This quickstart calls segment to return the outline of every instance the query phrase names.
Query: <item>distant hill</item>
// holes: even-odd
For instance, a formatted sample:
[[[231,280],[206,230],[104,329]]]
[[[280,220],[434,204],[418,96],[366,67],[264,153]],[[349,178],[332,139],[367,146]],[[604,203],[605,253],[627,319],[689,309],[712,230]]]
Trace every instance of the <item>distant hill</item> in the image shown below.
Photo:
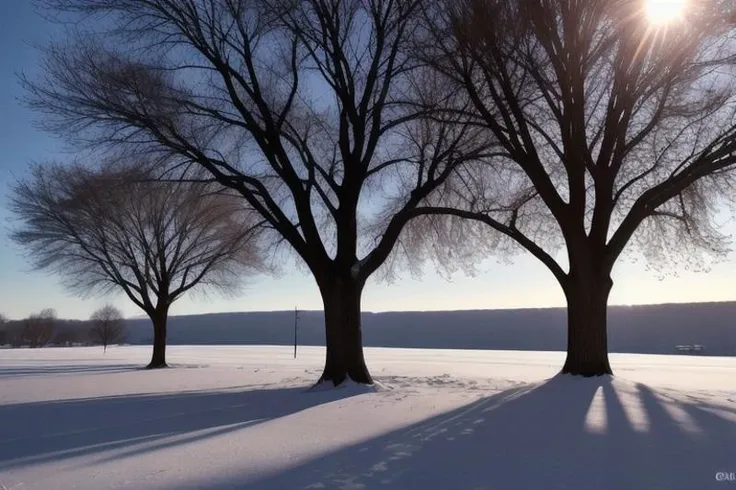
[[[364,342],[366,346],[422,348],[541,350],[564,350],[566,346],[565,308],[536,309],[363,313]],[[736,356],[736,302],[717,303],[675,304],[624,307],[616,306],[609,308],[609,344],[612,352],[663,354],[674,354],[676,344],[706,344],[706,355]],[[293,343],[294,311],[207,314],[171,317],[168,338],[170,344],[257,344],[288,345]],[[299,321],[299,345],[324,345],[323,315],[321,311],[301,311]],[[128,322],[128,342],[135,344],[150,343],[153,336],[149,320],[131,318]]]

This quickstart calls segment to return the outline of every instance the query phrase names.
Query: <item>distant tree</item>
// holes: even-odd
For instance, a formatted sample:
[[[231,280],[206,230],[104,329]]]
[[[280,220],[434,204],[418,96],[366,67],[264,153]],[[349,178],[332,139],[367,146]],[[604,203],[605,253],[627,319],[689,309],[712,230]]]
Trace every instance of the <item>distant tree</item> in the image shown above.
[[[243,201],[221,192],[215,192],[206,184],[188,182],[170,183],[152,181],[132,165],[105,166],[97,171],[81,165],[48,165],[35,167],[29,180],[18,183],[14,190],[11,207],[21,222],[11,237],[25,248],[36,268],[58,272],[70,289],[82,295],[102,294],[119,289],[150,317],[154,330],[153,353],[148,368],[166,367],[165,356],[168,314],[172,303],[194,288],[209,288],[225,293],[235,293],[248,273],[263,269],[261,255],[257,243],[262,223],[243,207]]]
[[[2,314],[0,312],[0,345],[4,345],[9,342],[8,341],[8,334],[4,328],[4,326],[7,322],[7,318]]]
[[[660,24],[645,14],[646,2],[638,0],[449,0],[430,4],[426,9],[428,40],[421,56],[472,100],[472,116],[498,150],[496,157],[480,164],[469,165],[456,173],[446,193],[416,214],[448,214],[475,221],[507,237],[513,247],[527,250],[549,269],[564,291],[568,309],[568,344],[563,373],[594,375],[610,373],[607,338],[607,303],[613,283],[611,271],[628,243],[637,239],[647,258],[659,259],[670,250],[681,257],[722,252],[722,237],[712,220],[720,198],[733,196],[729,171],[736,167],[736,89],[732,78],[736,56],[736,29],[714,2],[686,2],[682,16]]]
[[[21,338],[21,334],[24,322],[24,320],[15,320],[17,321],[8,322],[4,329],[6,333],[6,343],[12,347],[17,348],[22,346],[23,342]]]
[[[53,338],[56,320],[56,312],[52,309],[43,309],[40,313],[31,315],[22,322],[22,329],[20,335],[20,339],[23,345],[27,345],[31,348],[38,348],[46,346]]]
[[[107,346],[111,344],[122,342],[125,336],[125,325],[123,316],[120,310],[111,305],[105,305],[93,313],[90,319],[93,325],[90,331],[90,336],[93,341],[103,345],[103,352],[106,352]]]

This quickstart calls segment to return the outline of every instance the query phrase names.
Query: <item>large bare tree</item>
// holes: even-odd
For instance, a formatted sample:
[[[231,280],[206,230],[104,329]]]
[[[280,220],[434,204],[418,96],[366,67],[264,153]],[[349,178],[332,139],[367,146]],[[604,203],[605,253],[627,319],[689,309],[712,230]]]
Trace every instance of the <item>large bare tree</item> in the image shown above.
[[[421,50],[423,57],[472,100],[474,119],[501,154],[480,164],[474,163],[457,172],[443,194],[414,212],[419,215],[455,215],[488,226],[538,258],[552,272],[564,291],[568,309],[568,347],[563,373],[594,375],[611,373],[607,349],[607,302],[613,284],[611,270],[629,242],[638,238],[646,256],[679,249],[684,255],[694,250],[718,252],[723,242],[712,222],[714,208],[731,184],[726,173],[736,164],[735,104],[733,79],[736,47],[732,25],[716,2],[687,2],[683,13],[669,16],[669,23],[647,14],[645,0],[452,0],[425,8],[427,42]]]
[[[85,32],[72,42],[48,48],[43,78],[27,82],[31,106],[42,112],[48,129],[80,138],[95,148],[121,145],[155,153],[181,168],[194,164],[206,169],[213,180],[239,193],[297,254],[315,278],[324,304],[327,354],[321,380],[339,384],[348,378],[361,383],[372,383],[362,352],[361,297],[365,282],[388,258],[412,209],[444,181],[456,163],[481,150],[470,148],[470,128],[455,116],[450,124],[438,116],[431,121],[425,116],[440,98],[455,97],[431,72],[413,60],[411,46],[417,23],[420,0],[96,0],[51,0],[44,3],[51,9],[84,16],[79,26],[105,25],[104,33]],[[384,218],[379,226],[370,226],[377,215]]]
[[[125,337],[125,321],[120,310],[111,305],[105,305],[94,312],[91,317],[92,326],[89,333],[92,340],[103,344],[103,352],[106,352],[108,345],[122,342]]]
[[[257,242],[262,224],[253,213],[244,209],[242,200],[226,193],[212,191],[209,185],[187,182],[158,182],[131,166],[106,166],[100,170],[80,165],[50,165],[36,166],[30,178],[17,184],[12,194],[11,209],[20,221],[11,236],[15,242],[23,246],[36,268],[58,273],[72,290],[83,295],[100,294],[120,290],[149,316],[154,327],[153,353],[149,368],[167,367],[165,356],[168,314],[172,304],[192,289],[209,287],[222,292],[235,292],[248,272],[258,271],[262,263]]]

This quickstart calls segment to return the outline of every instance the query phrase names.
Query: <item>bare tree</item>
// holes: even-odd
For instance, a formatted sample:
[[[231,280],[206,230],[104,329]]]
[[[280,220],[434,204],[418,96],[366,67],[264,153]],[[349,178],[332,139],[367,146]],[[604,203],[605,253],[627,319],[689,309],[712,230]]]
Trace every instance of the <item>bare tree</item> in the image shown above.
[[[47,129],[78,138],[98,149],[119,145],[153,153],[178,166],[196,165],[206,169],[212,179],[240,194],[259,213],[298,256],[314,276],[324,304],[327,353],[321,380],[339,384],[348,378],[361,383],[373,382],[362,357],[361,296],[366,280],[386,261],[414,207],[446,179],[455,164],[481,150],[470,148],[470,127],[461,121],[425,117],[439,99],[455,97],[433,74],[412,59],[411,44],[417,25],[419,0],[192,0],[187,2],[115,0],[53,0],[45,2],[52,10],[84,14],[88,26],[97,15],[111,28],[102,34],[86,32],[76,41],[48,48],[43,79],[26,82],[31,106],[43,113]],[[377,233],[368,233],[368,227],[379,215],[384,218]]]
[[[103,352],[106,352],[107,346],[111,344],[122,342],[125,337],[125,325],[123,316],[120,310],[109,304],[100,308],[93,313],[90,319],[93,325],[90,331],[90,336],[92,340],[103,345]]]
[[[31,348],[40,348],[45,346],[53,339],[56,320],[56,312],[52,309],[43,309],[40,313],[31,315],[22,322],[22,329],[20,335],[20,341]]]
[[[198,183],[170,183],[152,182],[147,176],[128,166],[106,167],[98,171],[79,165],[68,166],[48,165],[34,168],[32,178],[15,186],[11,208],[21,222],[11,237],[25,248],[37,268],[57,272],[72,290],[83,295],[100,294],[120,289],[149,316],[153,323],[154,337],[153,353],[149,368],[166,367],[165,355],[168,313],[172,304],[195,287],[214,289],[224,293],[236,291],[246,274],[260,269],[262,263],[257,243],[261,224],[244,208],[242,200],[221,192],[212,192],[209,186]]]
[[[733,27],[713,2],[689,2],[683,15],[664,25],[653,22],[644,12],[646,2],[623,0],[453,0],[425,9],[426,29],[432,42],[422,48],[422,55],[472,100],[474,119],[501,155],[459,170],[445,193],[415,214],[460,216],[488,226],[538,258],[553,273],[566,295],[568,310],[568,348],[563,372],[589,376],[611,373],[607,352],[607,304],[612,285],[611,270],[627,244],[637,236],[646,256],[672,252],[686,255],[695,250],[719,253],[722,239],[711,223],[714,206],[731,184],[726,173],[736,162],[735,94],[732,80],[736,50]],[[557,249],[566,252],[558,260]]]
[[[7,331],[3,328],[0,332],[0,345],[4,345],[9,342],[9,337]],[[4,327],[7,322],[8,324],[8,321],[6,317],[1,313],[0,314],[0,328]]]

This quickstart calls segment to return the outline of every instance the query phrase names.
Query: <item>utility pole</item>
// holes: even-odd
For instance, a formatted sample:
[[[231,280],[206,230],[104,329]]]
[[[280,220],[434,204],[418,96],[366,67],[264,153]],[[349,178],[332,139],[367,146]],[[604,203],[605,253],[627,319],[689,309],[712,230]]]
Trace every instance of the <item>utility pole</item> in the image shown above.
[[[294,314],[294,359],[296,359],[297,355],[298,331],[298,324],[299,312],[297,308],[298,307],[295,307]]]

